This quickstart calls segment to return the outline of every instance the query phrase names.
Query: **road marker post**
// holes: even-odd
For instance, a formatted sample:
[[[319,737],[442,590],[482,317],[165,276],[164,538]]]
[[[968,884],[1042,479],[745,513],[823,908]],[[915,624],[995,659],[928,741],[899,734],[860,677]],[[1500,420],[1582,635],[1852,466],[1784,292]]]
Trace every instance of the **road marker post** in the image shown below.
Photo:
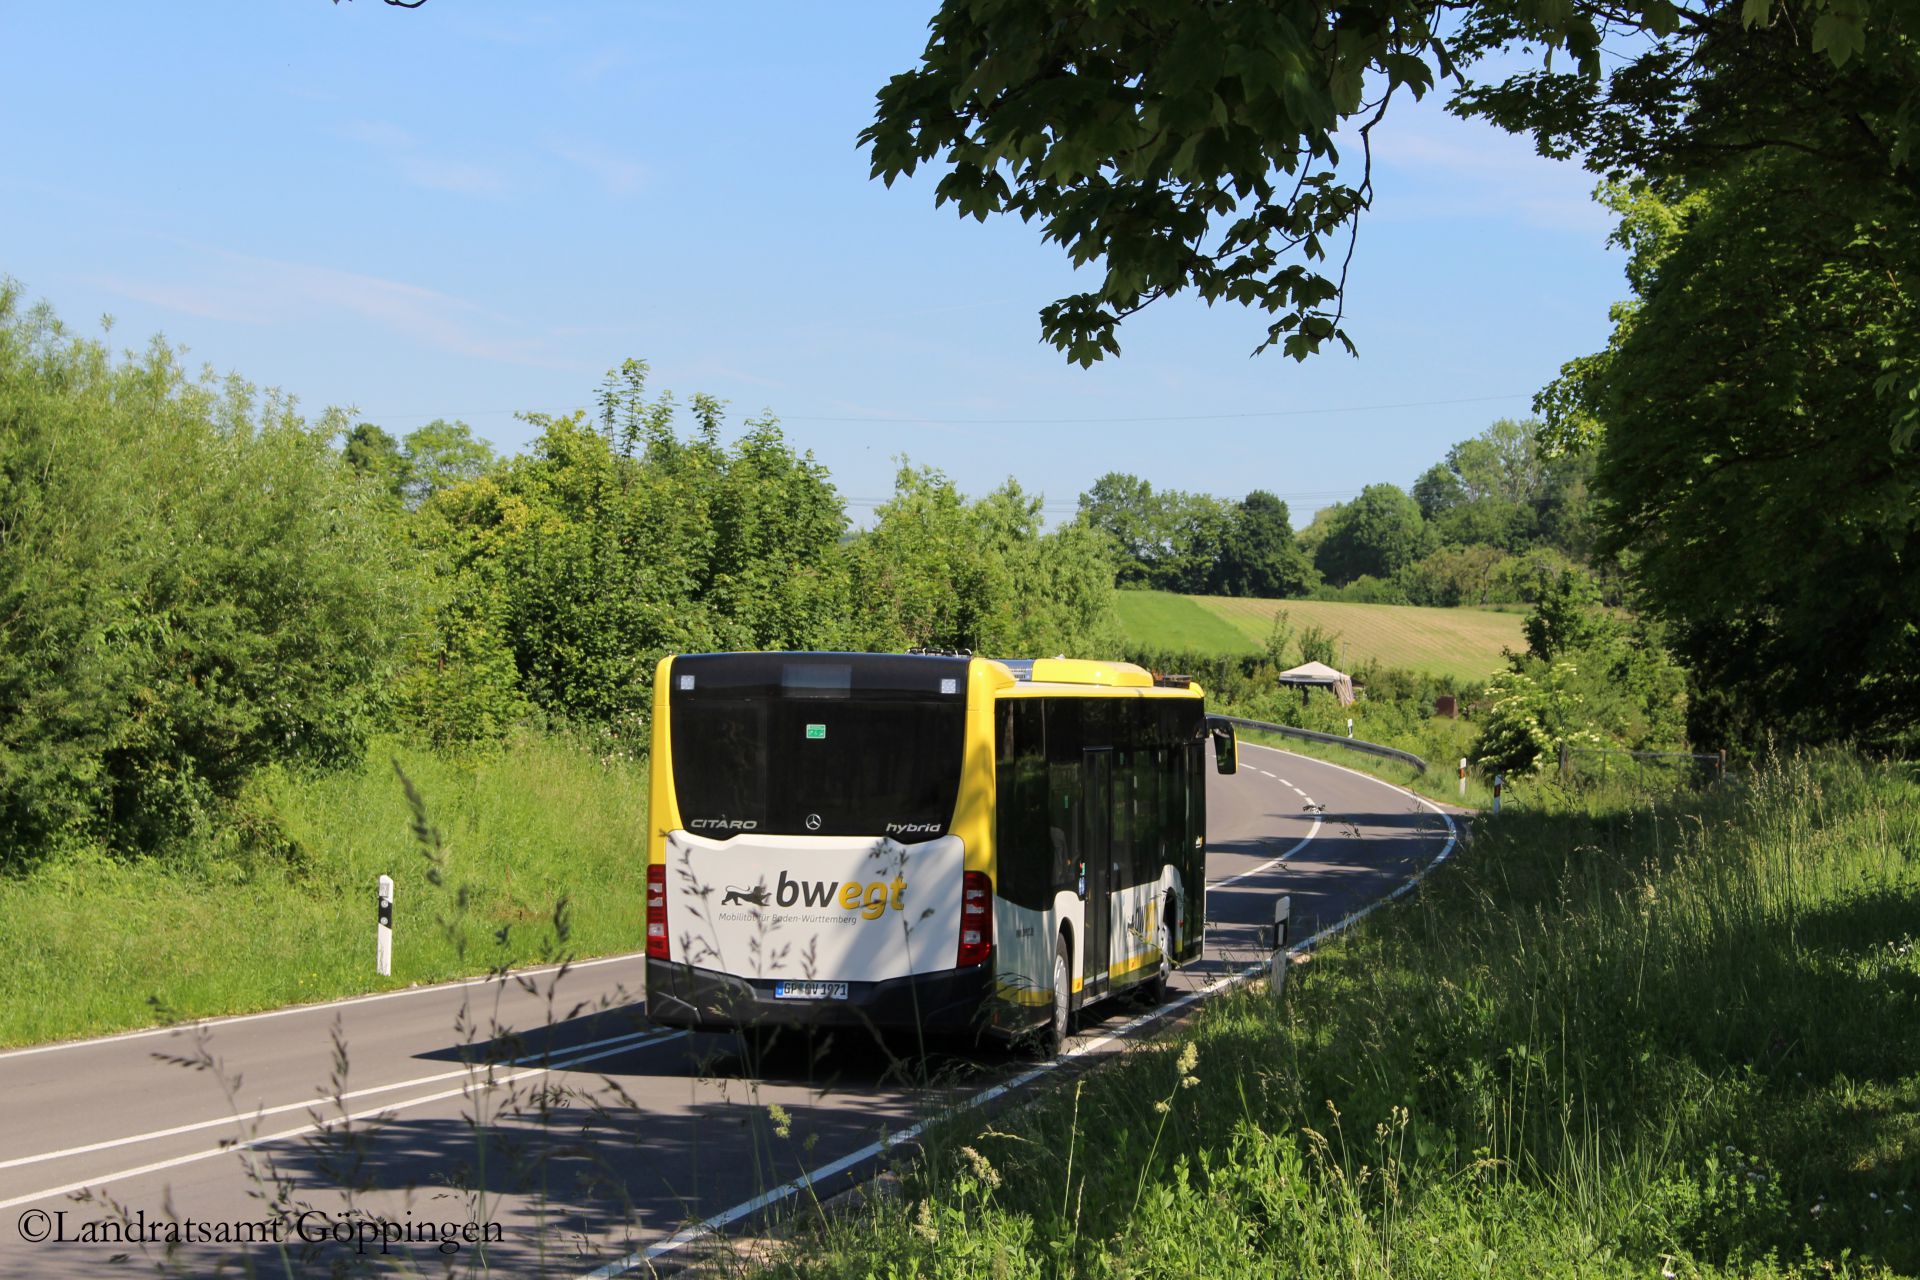
[[[1501,809],[1504,774],[1496,772],[1494,778],[1493,789],[1492,812],[1496,815],[1500,813]]]
[[[1347,738],[1352,739],[1354,735],[1354,722],[1352,718],[1347,718]]]
[[[1271,940],[1272,950],[1270,961],[1270,992],[1276,1000],[1283,996],[1289,963],[1290,895],[1280,895],[1275,902],[1273,931]]]
[[[394,893],[394,884],[391,877],[383,874],[377,880],[376,972],[380,976],[390,976],[392,947],[392,920]]]
[[[1461,757],[1458,768],[1459,776],[1459,787],[1460,795],[1464,801],[1467,793],[1467,758]]]

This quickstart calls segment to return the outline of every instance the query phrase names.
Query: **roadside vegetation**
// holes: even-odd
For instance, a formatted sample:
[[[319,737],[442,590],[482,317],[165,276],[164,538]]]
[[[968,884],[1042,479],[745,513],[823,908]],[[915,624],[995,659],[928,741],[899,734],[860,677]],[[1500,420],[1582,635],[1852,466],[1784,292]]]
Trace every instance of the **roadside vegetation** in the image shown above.
[[[1535,783],[1517,789],[1499,820],[1482,818],[1446,873],[1297,964],[1282,1006],[1261,985],[1209,1004],[1189,1026],[1008,1113],[947,1121],[899,1172],[898,1194],[856,1213],[814,1221],[768,1270],[779,1276],[1814,1276],[1916,1274],[1920,1265],[1920,938],[1920,787],[1910,770],[1834,753],[1763,760],[1751,773],[1707,791],[1632,802]]]
[[[0,1047],[124,1030],[184,1018],[238,1013],[472,975],[496,966],[535,964],[562,956],[627,953],[638,945],[634,906],[644,895],[642,844],[647,804],[645,766],[560,736],[527,733],[483,760],[459,762],[416,746],[377,737],[354,767],[317,773],[274,767],[251,780],[214,832],[175,845],[165,857],[125,858],[100,849],[76,851],[0,879],[0,917],[20,925],[0,931],[0,963],[14,976],[15,990],[49,996],[0,1002]],[[374,976],[374,885],[382,873],[396,881],[392,977]],[[395,765],[430,802],[441,837],[439,858],[427,858],[410,833],[413,816]]]

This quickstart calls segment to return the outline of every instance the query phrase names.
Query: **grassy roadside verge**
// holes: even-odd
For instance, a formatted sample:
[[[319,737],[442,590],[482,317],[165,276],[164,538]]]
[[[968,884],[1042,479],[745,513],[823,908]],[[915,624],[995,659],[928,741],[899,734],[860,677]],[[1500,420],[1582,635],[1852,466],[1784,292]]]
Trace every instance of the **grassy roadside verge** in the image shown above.
[[[495,758],[464,765],[398,742],[375,743],[358,769],[317,777],[271,774],[237,807],[235,825],[161,859],[126,861],[99,855],[64,858],[0,883],[0,968],[31,998],[0,1001],[0,1047],[99,1034],[180,1018],[236,1013],[471,975],[498,964],[537,962],[560,949],[584,956],[635,950],[641,937],[646,789],[644,762],[605,759],[559,738],[526,734]],[[410,834],[411,812],[392,764],[396,759],[411,777],[445,839],[441,884],[430,883],[428,863]],[[396,935],[392,978],[373,974],[373,885],[382,872],[396,880]],[[556,931],[555,906],[567,898],[566,930]]]
[[[1188,1030],[991,1122],[963,1117],[942,1128],[903,1176],[899,1198],[823,1224],[771,1267],[781,1276],[1801,1276],[1915,1274],[1920,1256],[1920,784],[1900,770],[1829,756],[1766,766],[1746,783],[1658,806],[1517,801],[1420,892],[1302,964],[1283,1007],[1255,989],[1215,1002]]]

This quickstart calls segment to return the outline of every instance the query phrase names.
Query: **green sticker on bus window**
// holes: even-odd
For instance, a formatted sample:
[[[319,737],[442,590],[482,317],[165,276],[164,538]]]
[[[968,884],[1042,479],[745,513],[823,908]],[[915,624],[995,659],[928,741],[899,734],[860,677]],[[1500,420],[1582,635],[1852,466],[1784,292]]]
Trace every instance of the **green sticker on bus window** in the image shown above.
[[[826,726],[822,724],[806,724],[806,739],[811,740],[823,740],[826,736]]]

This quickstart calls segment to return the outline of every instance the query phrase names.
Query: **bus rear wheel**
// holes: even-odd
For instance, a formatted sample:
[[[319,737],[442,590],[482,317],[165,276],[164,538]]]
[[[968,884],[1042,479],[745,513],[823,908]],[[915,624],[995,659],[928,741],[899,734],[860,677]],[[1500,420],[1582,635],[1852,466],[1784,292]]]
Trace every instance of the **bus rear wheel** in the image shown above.
[[[1052,971],[1052,995],[1048,1021],[1038,1034],[1034,1043],[1035,1055],[1043,1061],[1052,1060],[1059,1055],[1071,1031],[1071,952],[1066,938],[1063,934],[1057,941]]]

